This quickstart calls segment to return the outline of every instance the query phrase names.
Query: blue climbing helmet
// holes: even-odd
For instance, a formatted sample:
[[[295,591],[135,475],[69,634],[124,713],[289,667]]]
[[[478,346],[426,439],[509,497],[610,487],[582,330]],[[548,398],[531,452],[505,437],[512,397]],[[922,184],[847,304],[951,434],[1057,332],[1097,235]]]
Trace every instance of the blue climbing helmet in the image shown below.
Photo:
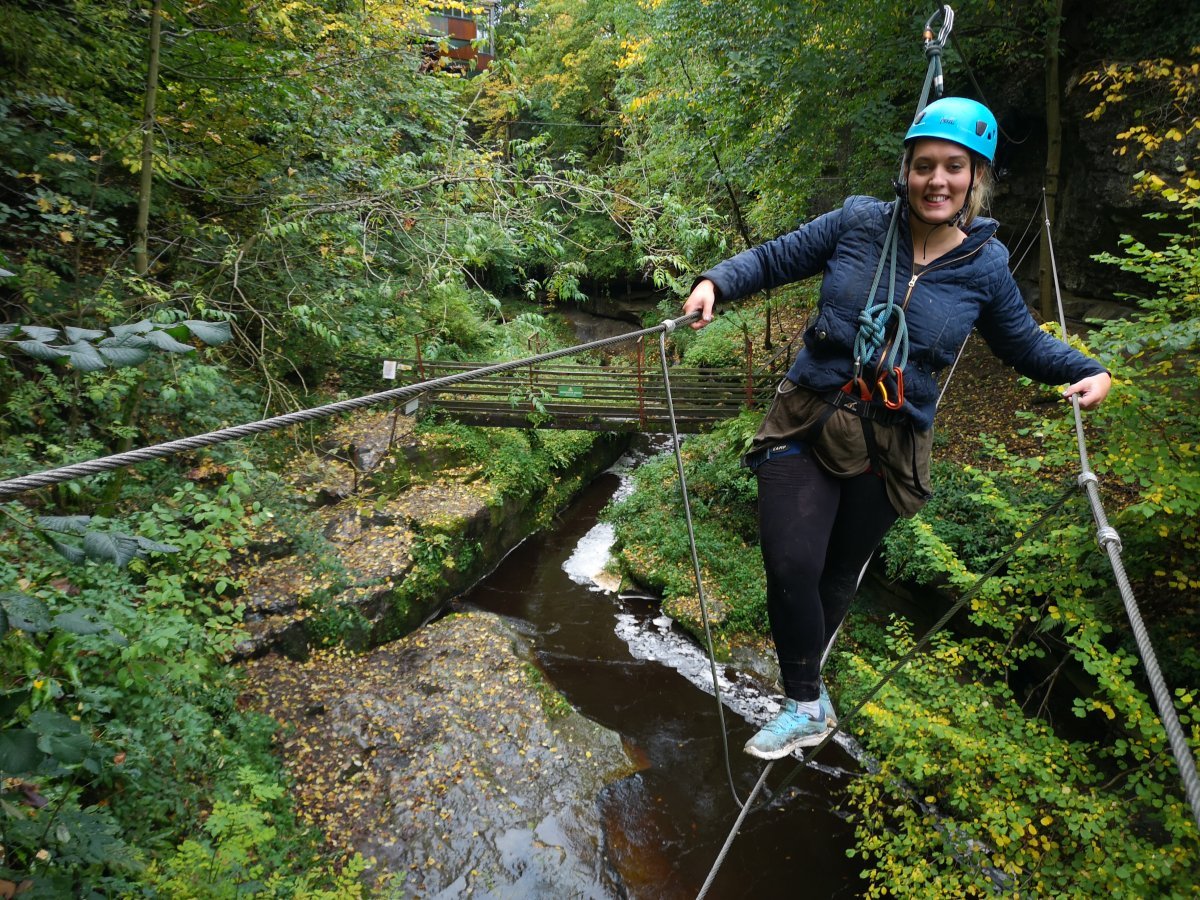
[[[931,138],[946,140],[956,143],[983,157],[990,163],[994,161],[997,144],[998,127],[995,117],[987,107],[977,101],[960,97],[944,97],[927,105],[910,127],[905,137],[905,146],[918,139]]]

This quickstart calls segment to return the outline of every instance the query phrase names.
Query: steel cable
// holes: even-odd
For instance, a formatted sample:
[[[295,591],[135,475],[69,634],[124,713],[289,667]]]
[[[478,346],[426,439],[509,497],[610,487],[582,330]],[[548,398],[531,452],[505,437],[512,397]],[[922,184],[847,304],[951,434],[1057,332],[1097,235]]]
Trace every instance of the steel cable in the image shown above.
[[[700,565],[681,448],[681,440],[677,429],[666,354],[666,336],[674,327],[674,323],[668,320],[662,324],[671,327],[659,333],[660,355],[669,420],[689,542],[689,546],[709,661],[711,675],[716,701],[724,755],[724,761],[729,786],[735,803],[739,808],[743,808],[751,802],[753,794],[744,805],[738,795],[733,774],[727,729],[724,714],[724,706],[716,664],[715,655]]]
[[[1081,469],[1077,484],[1085,491],[1097,530],[1097,543],[1108,557],[1158,710],[1159,716],[1178,766],[1180,776],[1196,825],[1200,830],[1200,781],[1194,756],[1188,744],[1157,660],[1156,654],[1142,618],[1121,557],[1122,546],[1118,532],[1110,526],[1099,495],[1098,480],[1090,466],[1078,396],[1073,394],[1071,398]],[[1044,220],[1052,279],[1063,340],[1069,339],[1057,271],[1050,220],[1047,214]]]
[[[637,340],[697,320],[699,313],[692,314],[649,328],[512,361],[496,364],[419,383],[235,426],[32,474],[0,482],[0,498],[14,496],[31,490],[129,466],[139,463],[283,428],[371,406],[411,398],[427,391],[592,350]]]

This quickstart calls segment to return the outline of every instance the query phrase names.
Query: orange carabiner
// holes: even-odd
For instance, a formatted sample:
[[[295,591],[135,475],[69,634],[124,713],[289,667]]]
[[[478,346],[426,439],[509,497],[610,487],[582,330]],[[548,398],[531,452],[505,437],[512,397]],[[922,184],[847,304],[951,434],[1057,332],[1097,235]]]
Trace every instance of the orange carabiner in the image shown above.
[[[901,368],[897,366],[892,370],[896,383],[896,396],[894,401],[889,397],[885,383],[886,375],[880,378],[879,382],[879,386],[883,394],[884,402],[885,406],[889,409],[898,410],[902,408],[904,404],[904,389],[903,372]]]

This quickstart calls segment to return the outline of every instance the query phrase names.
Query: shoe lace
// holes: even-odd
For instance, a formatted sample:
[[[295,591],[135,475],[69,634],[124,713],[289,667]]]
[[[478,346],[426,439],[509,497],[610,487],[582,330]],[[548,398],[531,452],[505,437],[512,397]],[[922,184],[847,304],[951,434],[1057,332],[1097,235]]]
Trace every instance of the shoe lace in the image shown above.
[[[809,717],[786,710],[777,715],[765,728],[774,735],[784,736],[804,725]]]

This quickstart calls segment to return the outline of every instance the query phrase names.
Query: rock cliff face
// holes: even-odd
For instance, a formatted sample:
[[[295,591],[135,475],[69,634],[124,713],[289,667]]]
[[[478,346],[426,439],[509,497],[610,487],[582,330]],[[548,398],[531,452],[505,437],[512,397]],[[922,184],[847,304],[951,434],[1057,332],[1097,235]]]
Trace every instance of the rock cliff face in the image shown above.
[[[1063,111],[1063,154],[1056,213],[1053,222],[1054,257],[1069,316],[1080,318],[1111,316],[1129,308],[1115,295],[1143,291],[1145,285],[1114,267],[1097,262],[1091,257],[1103,251],[1119,253],[1119,236],[1126,233],[1150,237],[1157,230],[1144,214],[1161,209],[1153,201],[1133,195],[1134,173],[1141,167],[1132,156],[1114,155],[1114,139],[1119,127],[1112,121],[1093,122],[1085,117],[1095,104],[1094,96],[1078,87],[1068,95]],[[1003,171],[992,206],[992,215],[1002,223],[1000,237],[1012,251],[1018,279],[1030,303],[1036,307],[1040,258],[1037,239],[1044,225],[1040,206],[1045,178],[1046,154],[1045,123],[1037,117],[1011,112],[1000,120],[1005,133],[998,164]],[[1033,109],[1040,115],[1041,103],[1034,104],[1032,97],[1016,96],[999,101],[1012,110]]]
[[[475,613],[444,618],[401,640],[354,657],[322,650],[303,664],[272,656],[248,662],[247,704],[267,711],[287,727],[280,747],[295,780],[300,810],[340,847],[351,847],[377,860],[377,872],[390,873],[405,897],[619,897],[606,861],[602,823],[595,799],[603,786],[636,770],[617,735],[578,714],[542,681],[526,643],[497,617]]]
[[[309,510],[299,516],[305,522],[289,534],[283,528],[263,536],[254,553],[244,561],[244,628],[249,635],[236,651],[241,659],[276,650],[298,659],[306,656],[311,645],[334,633],[354,647],[369,647],[406,634],[434,615],[446,601],[476,582],[573,492],[613,462],[626,444],[615,436],[599,435],[589,452],[569,463],[550,490],[533,496],[506,496],[477,476],[479,460],[460,459],[456,452],[424,444],[414,433],[412,420],[382,412],[358,416],[295,462],[288,476]]]

